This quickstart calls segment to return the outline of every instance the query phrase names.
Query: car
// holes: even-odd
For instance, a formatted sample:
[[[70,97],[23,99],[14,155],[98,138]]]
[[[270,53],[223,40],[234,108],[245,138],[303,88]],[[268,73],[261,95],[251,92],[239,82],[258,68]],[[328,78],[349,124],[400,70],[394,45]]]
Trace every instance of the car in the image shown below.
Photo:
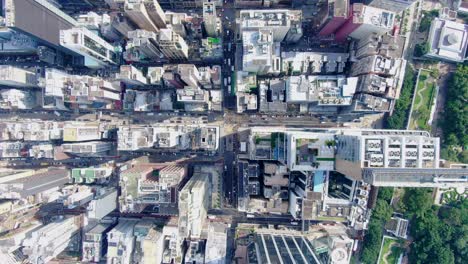
[[[294,221],[293,220],[290,224],[295,226],[299,225],[299,223]]]

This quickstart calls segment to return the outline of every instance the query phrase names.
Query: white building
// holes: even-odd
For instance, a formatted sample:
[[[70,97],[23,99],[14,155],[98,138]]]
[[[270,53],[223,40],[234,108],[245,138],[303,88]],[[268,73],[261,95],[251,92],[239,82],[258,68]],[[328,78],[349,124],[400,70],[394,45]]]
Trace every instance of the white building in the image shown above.
[[[206,221],[209,204],[210,180],[207,174],[202,173],[198,173],[193,175],[180,192],[179,195],[179,239],[182,240],[185,238],[190,239],[196,239],[201,237],[203,227]]]
[[[301,75],[299,76],[291,76],[286,79],[286,101],[289,103],[316,103],[321,106],[341,106],[350,105],[357,86],[358,77],[351,77],[347,78],[344,76],[337,75],[325,76],[311,76]]]
[[[300,28],[302,21],[302,10],[270,9],[266,9],[262,10],[241,10],[238,21],[240,28],[241,34],[245,31],[271,30],[273,35],[273,42],[280,42],[284,40],[291,28],[296,27],[297,24]]]
[[[152,32],[158,32],[159,29],[152,20],[149,15],[146,7],[144,1],[136,0],[126,0],[124,7],[125,15],[131,19],[140,29],[146,30]]]
[[[35,72],[28,70],[9,65],[0,65],[0,85],[25,88],[36,87],[38,86],[38,81]]]
[[[6,122],[2,121],[3,127],[0,128],[0,140],[15,141],[13,140],[34,141],[46,141],[62,139],[63,137],[63,123],[61,122],[29,119],[24,119],[21,121],[14,121]]]
[[[158,48],[156,42],[157,37],[156,33],[144,30],[138,29],[139,30],[129,31],[128,36],[129,40],[127,41],[126,50],[124,56],[127,61],[155,60],[160,59],[162,54]]]
[[[120,67],[120,71],[117,75],[117,80],[121,81],[129,85],[135,85],[139,86],[148,84],[147,83],[147,79],[146,78],[140,70],[131,65],[121,65]]]
[[[467,60],[468,36],[468,25],[438,18],[435,18],[432,22],[429,34],[428,44],[429,46],[429,50],[427,54],[425,54],[426,57],[438,59],[453,62],[462,62]]]
[[[162,67],[148,67],[147,74],[147,76],[149,84],[154,85],[159,85],[163,82],[162,81],[164,70],[164,68]]]
[[[396,14],[388,10],[365,5],[360,3],[356,3],[352,5],[352,12],[351,16],[345,24],[341,27],[340,27],[336,33],[336,39],[343,42],[346,38],[351,37],[355,39],[363,39],[367,38],[373,34],[382,35],[393,30]]]
[[[80,220],[80,215],[75,217],[69,217],[63,218],[48,224],[32,232],[23,242],[24,247],[23,252],[27,255],[30,263],[46,263],[54,258],[69,246],[74,236],[79,233],[81,227]]]
[[[77,142],[82,141],[99,140],[102,138],[101,135],[100,127],[98,123],[84,122],[68,122],[64,125],[63,132],[63,140],[67,142]]]
[[[72,103],[77,104],[79,108],[107,107],[112,102],[120,100],[120,86],[100,77],[95,77],[84,75],[71,75],[63,71],[51,68],[47,68],[45,72],[45,78],[41,80],[40,87],[44,87],[43,96],[43,107],[50,109],[59,109],[63,110],[68,109],[67,103]]]
[[[90,30],[99,30],[102,24],[109,24],[111,23],[111,19],[109,15],[105,13],[100,15],[92,11],[85,14],[81,14],[76,18],[79,26],[88,28]]]
[[[137,221],[128,219],[119,219],[119,224],[109,231],[107,235],[108,246],[107,255],[107,264],[131,264],[132,254],[135,245],[134,228]]]
[[[210,222],[208,226],[208,235],[205,252],[205,263],[216,264],[227,264],[226,258],[227,242],[227,234],[228,228],[226,224],[222,223],[214,222]]]
[[[113,211],[117,208],[117,190],[113,188],[99,188],[96,192],[95,196],[90,202],[87,208],[87,217],[91,219],[95,219],[100,220]]]
[[[279,74],[281,70],[280,45],[278,42],[274,42],[274,30],[268,29],[261,29],[257,30],[244,30],[242,33],[243,50],[242,63],[242,71],[249,72],[260,74]]]
[[[288,52],[282,52],[281,57],[282,61],[282,65],[281,70],[289,75],[294,74],[320,73],[324,72],[328,74],[343,73],[345,65],[349,57],[349,53],[329,53],[307,52],[297,52],[292,51]]]
[[[214,126],[192,125],[187,125],[181,126],[166,124],[160,124],[162,125],[143,126],[120,127],[118,134],[118,150],[124,151],[128,151],[148,148],[152,148],[172,150],[199,150],[203,149],[209,151],[214,151],[218,148],[219,142],[219,128]]]
[[[116,62],[117,56],[114,51],[114,47],[94,33],[89,30],[85,28],[73,28],[66,30],[60,30],[60,45],[73,51],[83,56],[85,60],[85,66],[92,68],[101,68],[106,66],[109,64],[115,64]]]
[[[213,37],[214,37],[218,36],[221,22],[219,20],[216,14],[216,6],[214,2],[203,1],[203,19],[206,31],[208,36]]]
[[[112,148],[112,143],[110,142],[96,141],[89,141],[91,142],[71,143],[62,144],[63,151],[65,152],[74,154],[79,155],[83,154],[84,155],[100,155],[104,154]]]
[[[144,3],[146,8],[147,13],[151,20],[158,28],[158,29],[165,28],[166,28],[166,18],[165,14],[157,0],[143,0]]]
[[[82,262],[98,262],[103,260],[104,248],[105,248],[104,241],[107,233],[111,226],[107,224],[99,224],[84,233],[82,249]]]
[[[0,92],[0,109],[32,109],[40,106],[40,100],[41,96],[40,92],[32,90],[7,89],[2,89]]]
[[[391,11],[397,13],[399,13],[410,7],[417,0],[368,0],[367,2],[369,6],[375,7]]]
[[[439,167],[439,154],[440,150],[439,143],[439,138],[430,137],[429,132],[419,131],[369,130],[362,130],[360,131],[347,131],[342,135],[338,135],[336,168],[340,172],[346,175],[357,179],[361,179],[363,168],[430,168],[435,169]]]
[[[183,38],[179,34],[175,33],[172,29],[168,28],[164,29],[161,29],[157,36],[157,42],[160,49],[165,58],[169,60],[184,60],[188,59],[188,54],[189,48],[187,44]]]

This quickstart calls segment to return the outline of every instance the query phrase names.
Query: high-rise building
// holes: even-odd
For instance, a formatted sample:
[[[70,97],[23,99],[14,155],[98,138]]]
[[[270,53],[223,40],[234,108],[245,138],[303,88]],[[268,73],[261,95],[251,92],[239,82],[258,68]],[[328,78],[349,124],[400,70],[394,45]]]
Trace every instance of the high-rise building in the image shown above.
[[[22,170],[4,171],[0,179],[0,199],[26,199],[35,200],[31,198],[37,197],[37,201],[41,201],[41,193],[64,186],[65,184],[69,182],[70,173],[67,169],[49,168],[51,169],[29,170]]]
[[[210,2],[206,1],[203,4],[203,19],[206,31],[208,36],[213,37],[214,37],[218,36],[219,32],[218,27],[219,29],[218,22],[220,25],[220,22],[217,17],[216,14],[216,7],[214,2]]]
[[[335,33],[347,20],[349,16],[350,10],[349,0],[329,0],[323,20],[321,22],[321,29],[319,35],[323,36],[327,36]]]
[[[127,42],[126,51],[124,55],[127,61],[140,61],[149,60],[149,61],[161,59],[162,55],[157,45],[156,41],[157,37],[156,33],[148,31],[142,30],[137,30],[128,32],[128,36],[129,40]]]
[[[9,65],[0,65],[0,85],[10,86],[15,87],[20,87],[24,88],[29,87],[38,87],[38,80],[35,72],[28,70]]]
[[[266,10],[241,10],[239,19],[240,29],[241,35],[245,31],[272,30],[273,36],[273,42],[280,42],[284,40],[291,28],[301,27],[302,21],[302,10],[293,10],[275,9],[271,10],[264,9]]]
[[[113,264],[117,263],[122,264],[128,264],[132,263],[132,254],[135,245],[134,228],[137,222],[136,220],[124,219],[120,218],[117,226],[110,230],[107,235],[108,246],[107,257],[107,264]]]
[[[61,46],[60,39],[60,31],[70,29],[73,27],[77,26],[77,21],[62,11],[54,5],[45,0],[8,0],[4,2],[2,13],[5,12],[4,17],[4,26],[17,31],[21,34],[25,33],[40,42],[57,48]]]
[[[100,140],[102,137],[99,124],[97,123],[85,122],[87,123],[81,122],[68,122],[64,125],[63,132],[63,140],[66,142],[76,142],[83,141]]]
[[[176,215],[178,211],[177,205],[178,203],[178,195],[181,184],[186,175],[186,168],[181,166],[158,164],[137,164],[130,168],[120,173],[120,184],[122,191],[120,201],[120,210],[124,212],[140,212],[144,210],[149,211],[155,214],[168,215]]]
[[[47,68],[45,71],[45,77],[41,82],[40,86],[44,88],[43,95],[43,107],[45,108],[60,109],[65,110],[72,104],[78,107],[89,108],[100,108],[106,106],[110,103],[120,99],[120,86],[115,84],[100,77],[95,77],[83,75],[71,75],[65,72],[51,68]]]
[[[121,65],[120,67],[120,71],[117,75],[116,79],[127,84],[128,85],[134,85],[141,86],[147,84],[147,80],[146,78],[140,70],[135,67],[131,65]]]
[[[399,13],[410,7],[417,0],[367,0],[366,2],[369,6],[376,7],[390,11],[397,13]]]
[[[117,61],[117,56],[114,50],[114,47],[94,33],[85,28],[73,28],[60,31],[60,45],[83,56],[84,58],[84,65],[90,68],[102,68],[109,64],[115,64]]]
[[[176,33],[171,29],[167,28],[168,29],[163,29],[158,33],[157,42],[160,49],[165,58],[169,60],[187,60],[188,58],[189,47],[185,41],[180,35]]]
[[[201,237],[203,227],[206,221],[209,204],[210,180],[207,174],[201,173],[195,173],[189,180],[180,192],[179,195],[179,239],[183,240],[184,238],[189,239],[196,239]]]
[[[125,13],[112,13],[110,14],[111,18],[111,27],[115,29],[118,32],[125,38],[127,37],[129,31],[133,31],[133,30],[137,29],[137,25],[134,24],[128,17],[123,14]]]
[[[144,0],[144,3],[149,16],[154,24],[159,28],[157,29],[166,28],[166,18],[165,14],[157,0]]]
[[[110,142],[96,141],[89,141],[91,142],[71,143],[62,144],[63,151],[69,153],[76,155],[82,155],[87,156],[85,155],[96,156],[102,155],[104,154],[112,148],[112,143]]]
[[[146,6],[143,1],[139,0],[126,0],[124,8],[126,16],[127,16],[141,29],[146,30],[152,32],[158,32],[159,28],[155,24],[150,17],[146,8]]]
[[[351,12],[350,16],[347,20],[335,33],[335,39],[338,41],[344,41],[349,37],[356,39],[360,39],[367,38],[373,34],[382,35],[392,30],[394,26],[394,21],[396,16],[395,13],[383,9],[367,6],[360,3],[356,3],[351,6]]]
[[[75,216],[71,217],[67,217],[54,221],[32,232],[23,242],[24,250],[23,248],[23,253],[27,255],[30,263],[46,263],[54,258],[69,246],[79,233],[81,226],[81,216]]]
[[[242,62],[242,70],[248,72],[262,74],[279,74],[281,70],[280,43],[274,41],[275,30],[269,29],[260,29],[258,30],[249,30],[251,31],[244,30],[242,34],[243,51]]]
[[[105,250],[107,246],[107,234],[112,226],[108,224],[98,224],[89,230],[84,232],[83,242],[82,249],[82,261],[87,262],[98,262],[102,260],[105,254]]]
[[[439,143],[439,138],[433,138],[427,132],[421,131],[396,131],[374,130],[362,130],[338,135],[336,169],[340,172],[350,177],[358,179],[362,179],[362,169],[367,168],[371,169],[388,168],[426,168],[435,169],[439,167],[439,154],[440,150]]]
[[[108,188],[103,187],[96,190],[95,196],[89,203],[87,209],[87,218],[95,220],[100,220],[116,209],[117,209],[117,198],[118,194],[116,189],[111,187],[106,187]]]

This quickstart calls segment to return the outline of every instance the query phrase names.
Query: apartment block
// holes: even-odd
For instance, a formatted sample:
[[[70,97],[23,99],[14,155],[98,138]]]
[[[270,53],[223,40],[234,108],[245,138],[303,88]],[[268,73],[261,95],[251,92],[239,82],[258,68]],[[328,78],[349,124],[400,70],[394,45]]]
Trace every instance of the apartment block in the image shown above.
[[[356,3],[351,6],[351,14],[347,21],[335,32],[335,39],[338,41],[344,41],[349,37],[356,39],[361,39],[369,37],[372,34],[384,35],[386,33],[391,31],[394,27],[395,13],[384,9],[364,5],[360,3]]]
[[[63,137],[63,127],[65,125],[61,122],[52,121],[36,120],[28,120],[26,119],[22,121],[0,121],[0,141],[15,141],[19,140],[28,141],[46,141],[62,139]]]
[[[207,174],[201,173],[197,173],[192,176],[179,193],[179,239],[183,240],[184,238],[189,239],[196,239],[201,237],[203,227],[207,218],[207,212],[209,208],[210,179],[208,178]]]
[[[82,244],[82,261],[87,262],[98,262],[102,260],[106,252],[107,244],[107,232],[113,227],[109,224],[98,224],[87,231],[85,231]]]
[[[160,30],[158,34],[157,42],[160,49],[165,58],[169,60],[187,60],[188,58],[189,47],[183,38],[178,34],[171,29],[168,28]]]
[[[138,28],[152,32],[158,32],[159,30],[158,26],[156,26],[152,19],[151,19],[145,4],[144,5],[144,1],[136,0],[126,0],[125,2],[124,9],[125,15],[130,18],[130,20],[138,26]]]
[[[116,263],[123,264],[128,264],[132,263],[132,253],[134,249],[135,245],[134,228],[137,222],[138,221],[134,220],[120,218],[118,225],[111,229],[107,234],[108,247],[107,254],[107,264],[112,264]]]
[[[282,66],[282,71],[289,75],[310,74],[326,73],[329,74],[343,73],[346,61],[347,62],[350,54],[346,53],[328,53],[306,52],[297,52],[292,51],[288,52],[281,52]]]
[[[27,88],[38,87],[38,80],[35,72],[25,69],[9,65],[0,65],[0,85],[10,86],[11,87]]]
[[[347,20],[349,16],[351,6],[350,8],[349,0],[332,0],[327,2],[327,7],[324,13],[323,18],[321,22],[321,29],[319,35],[322,36],[327,36],[335,33]]]
[[[286,79],[286,101],[289,103],[315,103],[321,106],[335,106],[350,105],[354,94],[357,88],[358,78],[354,77],[345,78],[345,76],[335,75],[309,76],[301,75],[299,76],[291,76]]]
[[[148,61],[157,60],[161,58],[162,54],[157,45],[156,41],[157,37],[156,33],[144,30],[138,29],[139,30],[129,31],[128,36],[129,40],[127,41],[126,50],[124,56],[127,61]]]
[[[120,72],[117,74],[116,79],[128,85],[142,86],[147,84],[147,80],[146,78],[140,70],[135,67],[131,65],[121,65],[120,68]]]
[[[66,143],[61,145],[63,149],[64,152],[69,153],[80,156],[96,156],[105,155],[108,151],[112,149],[112,142],[94,141],[89,141],[91,142],[71,143]]]
[[[66,30],[60,30],[60,45],[70,50],[83,56],[85,66],[92,68],[102,68],[109,64],[116,64],[117,60],[117,55],[114,50],[114,47],[94,33],[87,29],[82,27],[77,27]]]
[[[366,2],[369,6],[376,7],[391,11],[397,13],[399,13],[409,8],[416,0],[367,0]]]
[[[27,199],[40,201],[41,193],[60,188],[69,182],[70,173],[69,170],[57,168],[49,168],[51,169],[27,170],[8,170],[3,172],[0,178],[0,197],[3,199]]]
[[[219,128],[212,126],[192,125],[178,126],[167,124],[158,124],[160,125],[146,126],[141,126],[121,127],[118,132],[118,149],[123,151],[128,150],[134,150],[148,148],[154,148],[167,151],[186,150],[202,150],[213,151],[217,150],[219,142]]]
[[[218,36],[218,35],[221,30],[220,28],[221,22],[218,18],[216,14],[216,7],[215,2],[204,1],[203,4],[203,18],[206,32],[209,37],[214,37]]]
[[[243,50],[242,63],[242,70],[248,72],[260,74],[279,74],[281,70],[280,45],[278,42],[274,42],[274,38],[273,35],[275,31],[271,29],[263,29],[251,30],[244,30],[242,33]]]
[[[45,78],[41,81],[41,85],[44,89],[43,96],[43,108],[66,110],[73,107],[80,108],[101,108],[112,107],[108,104],[120,100],[120,87],[107,80],[100,77],[95,77],[83,75],[71,75],[63,71],[51,68],[47,68],[45,72]]]
[[[187,170],[184,166],[159,164],[137,164],[120,173],[120,183],[122,188],[122,192],[120,200],[120,210],[124,212],[140,212],[145,211],[160,215],[176,215],[178,211],[178,194],[181,187],[182,181],[186,176]]]
[[[298,10],[272,9],[267,9],[263,10],[241,10],[239,16],[238,23],[240,27],[240,31],[243,35],[245,30],[246,31],[270,30],[272,33],[272,41],[277,42],[283,41],[288,33],[292,28],[301,27],[302,23],[302,11]]]
[[[31,109],[40,108],[41,104],[41,95],[40,91],[29,90],[9,89],[2,89],[0,92],[0,109]]]
[[[28,257],[29,262],[33,263],[37,263],[42,261],[49,262],[68,247],[73,240],[79,233],[81,226],[81,216],[68,216],[52,222],[32,232],[23,242],[23,251]]]

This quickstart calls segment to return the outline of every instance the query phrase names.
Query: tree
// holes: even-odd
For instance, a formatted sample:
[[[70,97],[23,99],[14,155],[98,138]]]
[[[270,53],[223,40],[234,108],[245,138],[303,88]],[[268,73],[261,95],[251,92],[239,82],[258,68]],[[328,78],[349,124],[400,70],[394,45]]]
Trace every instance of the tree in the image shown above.
[[[425,43],[417,44],[415,45],[414,54],[414,56],[419,57],[421,57],[428,53],[430,49],[429,43],[427,42],[423,42]]]
[[[468,105],[466,102],[468,99],[468,65],[459,65],[449,82],[447,96],[447,101],[445,106],[443,119],[441,123],[444,133],[444,139],[442,142],[442,149],[441,156],[445,159],[453,161],[468,162],[465,148],[468,144]]]
[[[403,198],[405,206],[406,211],[411,215],[422,216],[431,208],[432,204],[432,197],[429,190],[425,188],[409,188],[405,193]]]
[[[378,196],[378,198],[388,202],[389,203],[390,203],[393,196],[394,188],[392,187],[379,187]]]

